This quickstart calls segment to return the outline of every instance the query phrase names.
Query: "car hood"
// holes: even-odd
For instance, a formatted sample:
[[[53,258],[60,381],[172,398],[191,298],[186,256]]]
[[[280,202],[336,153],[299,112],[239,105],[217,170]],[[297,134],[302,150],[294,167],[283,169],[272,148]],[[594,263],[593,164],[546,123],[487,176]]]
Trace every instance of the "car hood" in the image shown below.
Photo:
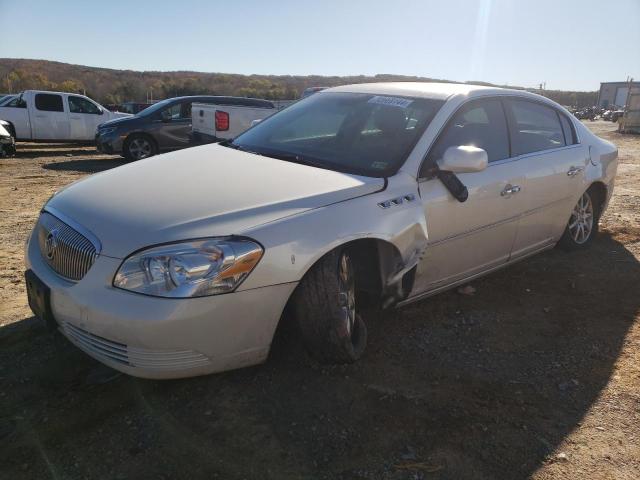
[[[357,176],[288,162],[239,151],[218,145],[206,145],[153,157],[91,176],[71,185],[54,196],[45,207],[53,213],[59,212],[91,231],[102,242],[102,255],[122,258],[143,247],[161,243],[211,236],[239,235],[249,228],[312,209],[375,192],[384,188],[384,179]]]
[[[136,117],[132,114],[120,112],[110,112],[111,119],[104,122],[99,127],[108,126],[117,126],[121,124],[126,124]]]

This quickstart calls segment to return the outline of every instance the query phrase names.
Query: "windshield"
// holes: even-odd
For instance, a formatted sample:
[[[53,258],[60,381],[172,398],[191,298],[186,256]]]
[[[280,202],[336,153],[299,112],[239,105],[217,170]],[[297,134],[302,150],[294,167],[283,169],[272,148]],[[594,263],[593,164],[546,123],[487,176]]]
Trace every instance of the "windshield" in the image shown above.
[[[266,119],[231,142],[227,146],[293,162],[308,164],[328,169],[375,177],[385,177],[393,174],[399,169],[438,110],[444,102],[440,100],[352,93],[319,92]]]

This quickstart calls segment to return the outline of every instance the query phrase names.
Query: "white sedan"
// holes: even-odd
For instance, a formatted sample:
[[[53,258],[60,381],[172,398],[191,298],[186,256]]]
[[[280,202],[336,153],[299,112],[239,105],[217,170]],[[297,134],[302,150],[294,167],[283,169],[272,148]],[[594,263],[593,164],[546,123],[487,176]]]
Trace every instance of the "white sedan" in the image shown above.
[[[617,165],[617,147],[593,134],[563,108],[546,98],[521,91],[463,85],[426,83],[378,83],[325,89],[266,119],[232,141],[170,153],[91,176],[59,192],[46,203],[26,247],[27,286],[31,308],[86,353],[114,368],[139,377],[170,378],[207,374],[264,362],[285,307],[294,314],[302,341],[311,355],[324,362],[353,362],[363,355],[367,339],[366,319],[361,316],[361,298],[377,298],[381,307],[402,306],[558,245],[577,251],[589,246],[598,230],[598,221],[612,193]]]

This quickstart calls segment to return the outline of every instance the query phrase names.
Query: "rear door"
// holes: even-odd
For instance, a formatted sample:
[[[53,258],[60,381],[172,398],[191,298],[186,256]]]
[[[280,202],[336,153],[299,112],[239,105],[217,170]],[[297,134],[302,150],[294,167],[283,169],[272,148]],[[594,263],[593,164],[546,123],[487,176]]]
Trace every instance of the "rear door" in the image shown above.
[[[520,222],[512,254],[513,259],[525,255],[555,242],[561,235],[569,219],[572,209],[582,192],[585,166],[588,161],[588,152],[583,145],[578,144],[575,129],[569,118],[562,112],[547,104],[526,99],[512,97],[506,103],[511,135],[512,148],[526,176],[527,189],[521,192],[522,199],[527,205]]]
[[[70,140],[70,130],[68,109],[65,108],[62,95],[53,93],[35,93],[34,98],[34,105],[30,110],[33,114],[32,120],[33,138],[37,140]]]
[[[419,189],[426,218],[429,242],[425,255],[418,266],[413,295],[437,289],[499,266],[507,262],[516,236],[519,216],[525,209],[519,191],[526,189],[524,173],[521,167],[511,156],[508,130],[502,101],[497,98],[469,101],[455,113],[430,151],[423,167]],[[489,165],[484,171],[457,175],[461,182],[468,188],[469,196],[463,204],[457,201],[437,178],[430,178],[425,172],[440,158],[448,147],[471,145],[487,150]]]
[[[68,102],[70,129],[70,137],[75,140],[91,140],[94,138],[97,126],[105,121],[104,114],[104,110],[97,105],[86,98],[69,94],[67,98]]]

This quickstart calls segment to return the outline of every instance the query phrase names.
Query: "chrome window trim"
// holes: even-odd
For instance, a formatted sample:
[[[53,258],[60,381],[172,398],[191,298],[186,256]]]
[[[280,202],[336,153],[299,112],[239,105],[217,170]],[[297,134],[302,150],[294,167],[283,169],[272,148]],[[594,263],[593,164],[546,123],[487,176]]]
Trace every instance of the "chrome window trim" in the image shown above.
[[[488,164],[487,168],[490,168],[492,166],[499,165],[529,158],[530,157],[544,155],[561,151],[566,150],[573,149],[577,148],[581,146],[580,144],[571,144],[573,145],[564,146],[556,148],[550,149],[541,150],[534,152],[530,152],[517,156],[505,159],[492,162]]]
[[[86,228],[81,225],[58,210],[52,207],[45,205],[42,211],[50,214],[54,216],[74,229],[90,241],[94,247],[96,251],[96,258],[100,255],[102,246],[100,240],[90,231]]]

